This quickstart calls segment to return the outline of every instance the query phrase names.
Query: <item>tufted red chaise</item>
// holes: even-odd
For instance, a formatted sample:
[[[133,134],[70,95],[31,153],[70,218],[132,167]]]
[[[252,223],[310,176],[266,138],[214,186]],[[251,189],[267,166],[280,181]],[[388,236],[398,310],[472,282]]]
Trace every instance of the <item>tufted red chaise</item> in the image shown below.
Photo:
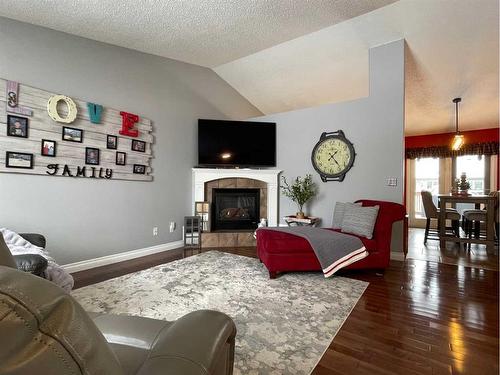
[[[257,234],[257,254],[269,271],[270,278],[275,278],[277,273],[289,271],[320,271],[321,267],[308,241],[300,237],[267,229],[258,229]],[[406,213],[403,205],[391,202],[371,200],[357,200],[364,206],[380,206],[378,215],[374,230],[372,239],[360,237],[369,254],[369,256],[346,267],[346,269],[363,269],[367,268],[378,269],[385,269],[389,264],[392,229],[393,223],[404,219]]]

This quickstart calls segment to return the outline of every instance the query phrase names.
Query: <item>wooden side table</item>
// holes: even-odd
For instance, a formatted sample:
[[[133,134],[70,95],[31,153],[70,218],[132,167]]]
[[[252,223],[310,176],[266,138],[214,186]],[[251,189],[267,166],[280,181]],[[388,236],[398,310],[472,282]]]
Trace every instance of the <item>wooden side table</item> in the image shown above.
[[[302,219],[297,217],[293,215],[290,216],[286,216],[283,218],[287,225],[291,227],[292,226],[309,226],[316,227],[319,223],[321,218],[310,216]]]

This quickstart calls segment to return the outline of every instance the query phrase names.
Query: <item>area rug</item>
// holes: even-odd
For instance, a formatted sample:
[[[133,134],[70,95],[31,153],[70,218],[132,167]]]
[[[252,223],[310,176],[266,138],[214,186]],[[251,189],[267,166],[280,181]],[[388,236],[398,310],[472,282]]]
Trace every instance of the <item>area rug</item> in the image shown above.
[[[118,314],[127,314],[167,320],[174,320],[189,312],[200,309],[212,309],[226,313],[235,321],[237,328],[235,363],[235,374],[267,375],[280,374],[309,374],[318,362],[335,335],[363,293],[369,283],[342,277],[324,278],[322,273],[287,273],[273,280],[269,279],[267,269],[256,259],[215,251],[211,251],[75,290],[72,294],[88,311]]]

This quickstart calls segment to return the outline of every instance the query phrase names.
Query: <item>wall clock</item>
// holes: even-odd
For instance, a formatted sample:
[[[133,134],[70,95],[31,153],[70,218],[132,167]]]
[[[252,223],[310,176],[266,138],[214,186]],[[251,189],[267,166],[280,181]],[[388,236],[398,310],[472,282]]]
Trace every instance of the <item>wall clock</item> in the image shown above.
[[[353,145],[345,136],[343,130],[332,132],[323,132],[320,137],[312,152],[311,159],[314,168],[319,174],[323,182],[332,181],[343,181],[347,172],[350,170],[353,165],[356,154]]]

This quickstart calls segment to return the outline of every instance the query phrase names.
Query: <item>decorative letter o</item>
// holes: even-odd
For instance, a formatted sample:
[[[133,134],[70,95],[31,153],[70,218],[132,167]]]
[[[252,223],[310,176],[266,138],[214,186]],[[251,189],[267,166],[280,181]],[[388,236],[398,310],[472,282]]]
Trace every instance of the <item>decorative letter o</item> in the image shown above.
[[[55,95],[50,97],[47,104],[47,111],[50,117],[55,121],[63,123],[72,123],[76,118],[77,112],[77,108],[75,102],[70,98],[66,96],[62,95]],[[68,112],[65,118],[62,118],[59,114],[57,110],[57,105],[60,100],[65,102],[68,108]]]

